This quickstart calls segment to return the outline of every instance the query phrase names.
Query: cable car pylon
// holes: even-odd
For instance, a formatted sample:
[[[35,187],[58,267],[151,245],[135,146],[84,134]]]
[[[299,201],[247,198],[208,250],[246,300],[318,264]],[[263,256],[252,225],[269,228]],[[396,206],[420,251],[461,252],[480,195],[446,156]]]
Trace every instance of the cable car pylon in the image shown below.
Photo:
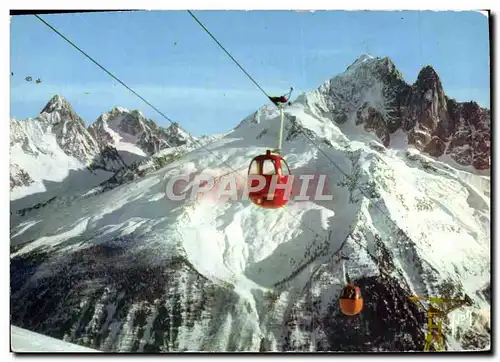
[[[278,138],[278,145],[277,149],[274,149],[273,152],[279,154],[281,153],[282,145],[283,134],[284,122],[284,108],[287,104],[291,105],[290,101],[289,101],[292,93],[294,89],[295,88],[291,87],[289,93],[286,95],[284,95],[276,97],[269,97],[270,100],[277,106],[278,106],[280,114],[280,126]]]
[[[350,259],[346,258],[348,257],[342,256],[341,255],[342,265],[342,273],[344,285],[350,284],[349,283],[349,279],[345,266],[345,261]]]
[[[284,105],[282,104],[281,103],[279,107],[280,115],[280,126],[278,143],[278,147],[276,152],[279,154],[281,154],[282,142],[283,136],[284,118]]]
[[[425,340],[424,351],[431,351],[431,347],[434,346],[434,351],[445,351],[445,346],[442,329],[443,322],[444,320],[450,312],[470,303],[466,300],[448,299],[437,297],[427,297],[413,296],[408,299],[416,304],[421,309],[425,312],[427,319],[427,331]],[[424,306],[424,302],[428,302],[428,307]],[[438,304],[442,304],[442,308],[438,308]]]

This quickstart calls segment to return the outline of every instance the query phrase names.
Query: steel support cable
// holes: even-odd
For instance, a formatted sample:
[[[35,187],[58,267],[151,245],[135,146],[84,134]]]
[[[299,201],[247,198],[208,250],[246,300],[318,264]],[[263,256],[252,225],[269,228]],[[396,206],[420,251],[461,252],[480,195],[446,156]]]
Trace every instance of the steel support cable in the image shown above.
[[[235,63],[260,90],[266,95],[266,97],[270,98],[268,94],[265,91],[251,75],[242,67],[239,63],[226,49],[216,38],[199,20],[190,10],[186,10],[193,18],[207,33],[221,48]]]

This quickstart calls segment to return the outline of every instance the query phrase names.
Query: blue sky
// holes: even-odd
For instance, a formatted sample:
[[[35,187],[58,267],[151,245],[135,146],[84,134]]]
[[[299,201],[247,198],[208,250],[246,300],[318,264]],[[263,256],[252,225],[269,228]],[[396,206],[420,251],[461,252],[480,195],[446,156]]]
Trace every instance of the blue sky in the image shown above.
[[[219,11],[196,11],[198,17],[268,93],[285,93],[292,85],[299,92],[318,87],[323,82],[341,72],[362,53],[390,57],[409,83],[413,83],[422,67],[430,63],[436,70],[448,95],[462,101],[474,100],[489,108],[490,91],[489,76],[489,41],[487,16],[472,12],[367,12]],[[268,100],[185,11],[151,11],[147,12],[128,12],[43,15],[45,19],[164,113],[194,135],[209,134],[229,130]],[[139,110],[165,127],[169,123],[58,36],[33,16],[16,16],[11,21],[11,102],[11,116],[20,119],[36,116],[54,93],[67,98],[81,117],[90,124],[102,113],[116,106]],[[33,83],[28,83],[23,79],[29,75],[33,77]],[[43,80],[43,84],[33,84],[38,77]]]

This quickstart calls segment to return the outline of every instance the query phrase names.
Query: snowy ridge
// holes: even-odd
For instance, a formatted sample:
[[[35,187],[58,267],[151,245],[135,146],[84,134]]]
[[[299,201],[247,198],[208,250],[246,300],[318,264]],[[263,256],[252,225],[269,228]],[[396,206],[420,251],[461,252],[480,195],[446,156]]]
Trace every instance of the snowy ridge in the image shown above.
[[[114,107],[111,111],[103,114],[89,127],[89,131],[95,138],[101,147],[112,146],[118,150],[127,165],[143,159],[166,148],[179,146],[185,144],[190,140],[190,136],[175,125],[165,128],[158,126],[154,121],[146,119],[140,111],[133,111],[120,107]]]
[[[99,351],[93,349],[87,348],[71,343],[65,342],[36,333],[17,327],[11,325],[11,350],[16,353],[22,352],[26,353],[41,352],[81,352],[94,353]]]
[[[11,200],[21,199],[34,194],[40,194],[39,200],[35,197],[17,205],[16,209],[33,205],[40,201],[45,201],[56,195],[64,194],[69,190],[80,190],[99,183],[110,177],[113,173],[103,170],[98,170],[94,173],[84,172],[86,176],[70,177],[85,170],[97,153],[86,154],[88,161],[67,153],[60,145],[57,134],[53,132],[53,126],[38,119],[29,119],[21,121],[10,119],[11,137],[10,153],[11,161]],[[28,182],[22,182],[22,174]]]
[[[371,63],[389,70],[391,63],[365,59],[341,79],[332,80],[322,88],[299,96],[286,110],[283,152],[293,174],[326,174],[333,201],[291,201],[284,209],[262,210],[247,201],[171,200],[166,197],[166,185],[172,177],[204,173],[219,176],[233,173],[221,159],[237,170],[235,183],[242,187],[250,159],[275,146],[279,125],[277,109],[266,106],[244,120],[231,132],[203,148],[192,149],[140,178],[49,211],[55,215],[47,219],[42,211],[28,215],[11,228],[12,323],[104,351],[402,351],[423,350],[425,317],[407,298],[413,295],[470,299],[471,304],[456,311],[455,316],[472,315],[472,323],[461,317],[454,330],[445,327],[447,350],[478,350],[490,348],[490,216],[489,177],[456,168],[414,147],[388,148],[377,133],[357,124],[357,113],[372,114],[369,108],[392,115],[391,109],[374,96],[380,83],[364,72]],[[361,315],[348,320],[338,309],[338,299],[342,286],[340,254],[350,257],[349,274],[361,288],[365,304]],[[334,167],[300,131],[306,133],[343,172]],[[48,302],[40,308],[40,295]],[[391,140],[399,143],[401,134]]]
[[[95,123],[89,127],[89,130],[93,136],[97,139],[100,145],[105,146],[109,145],[114,147],[120,152],[126,163],[128,165],[138,160],[141,160],[146,157],[146,154],[140,147],[136,146],[137,136],[131,135],[124,131],[120,131],[119,127],[121,123],[131,112],[125,108],[115,107],[111,112],[102,114]],[[143,118],[142,114],[137,112],[139,126],[144,127],[143,121],[139,118]]]

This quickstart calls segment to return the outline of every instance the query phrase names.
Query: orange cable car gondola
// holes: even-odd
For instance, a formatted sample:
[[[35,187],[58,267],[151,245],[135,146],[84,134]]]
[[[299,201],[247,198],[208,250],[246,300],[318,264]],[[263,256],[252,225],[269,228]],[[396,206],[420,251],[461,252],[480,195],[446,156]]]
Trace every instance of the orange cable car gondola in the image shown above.
[[[350,316],[356,315],[360,313],[363,308],[363,299],[361,293],[361,289],[357,286],[351,283],[345,269],[345,261],[343,261],[343,271],[344,283],[346,284],[342,290],[339,300],[339,307],[343,314]],[[345,260],[349,260],[346,256],[341,258]]]
[[[351,316],[356,315],[360,313],[363,307],[363,300],[361,295],[361,291],[359,287],[354,285],[348,284],[343,289],[339,301],[340,310],[341,310],[343,314]]]
[[[265,155],[256,156],[251,162],[248,171],[248,184],[250,188],[255,190],[259,185],[259,180],[251,177],[256,175],[265,177],[265,185],[256,191],[249,191],[248,195],[250,200],[256,205],[260,207],[273,209],[282,207],[287,204],[291,190],[289,187],[278,187],[274,190],[270,190],[274,181],[276,185],[287,185],[289,181],[290,170],[284,158],[277,154],[272,154],[271,150],[267,150]],[[279,107],[280,113],[280,128],[278,138],[278,147],[276,151],[279,153],[281,149],[284,118],[284,107],[288,102],[294,87],[292,87],[288,96],[272,97],[268,98]]]

